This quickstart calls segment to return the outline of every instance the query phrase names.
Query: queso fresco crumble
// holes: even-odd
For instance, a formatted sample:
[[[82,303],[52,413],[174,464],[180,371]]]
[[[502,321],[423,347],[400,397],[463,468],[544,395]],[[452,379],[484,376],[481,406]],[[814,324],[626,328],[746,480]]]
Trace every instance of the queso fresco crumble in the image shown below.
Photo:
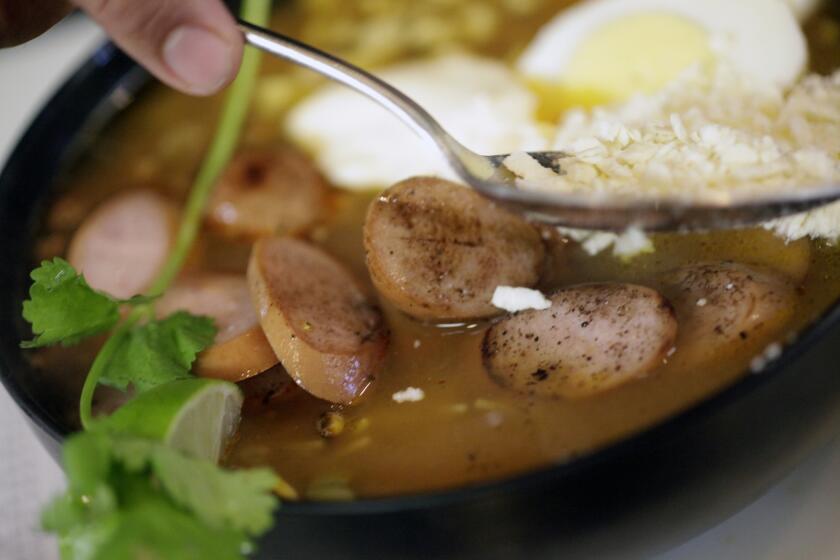
[[[741,189],[767,190],[803,186],[817,186],[840,181],[840,82],[840,71],[831,76],[810,75],[800,80],[787,92],[778,87],[752,85],[722,63],[711,70],[695,67],[657,95],[639,96],[616,107],[570,111],[558,127],[552,147],[570,155],[560,162],[564,174],[550,173],[523,152],[511,155],[504,164],[519,177],[520,188],[605,193],[644,189],[653,196],[675,189],[700,197],[725,198]],[[768,223],[766,227],[791,240],[807,236],[836,240],[840,235],[840,203],[821,209]],[[578,238],[592,254],[604,250],[618,238],[612,234],[571,231],[572,236]],[[544,174],[552,174],[548,183]]]

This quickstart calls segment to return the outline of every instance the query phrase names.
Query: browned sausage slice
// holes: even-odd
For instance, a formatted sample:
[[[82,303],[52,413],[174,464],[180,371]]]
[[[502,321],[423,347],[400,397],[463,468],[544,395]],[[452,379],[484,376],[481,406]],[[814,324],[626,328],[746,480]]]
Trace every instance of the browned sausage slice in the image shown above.
[[[530,287],[537,283],[544,256],[544,248],[537,230],[521,218],[499,207],[470,189],[441,179],[418,177],[398,183],[383,193],[370,207],[364,228],[364,240],[369,271],[378,290],[399,309],[414,317],[425,320],[456,320],[488,317],[500,313],[490,302],[495,288],[500,285]]]
[[[681,360],[695,363],[719,357],[753,341],[757,337],[767,338],[778,333],[794,312],[795,290],[786,276],[763,268],[729,262],[698,264],[680,268],[665,275],[665,292],[675,307],[680,326],[680,335],[677,344],[677,355]]]
[[[198,375],[237,382],[262,372],[276,365],[279,361],[265,337],[253,307],[247,282],[243,276],[219,274],[205,274],[182,279],[170,288],[157,304],[156,308],[159,315],[167,315],[178,310],[184,310],[194,314],[213,317],[218,330],[214,345],[202,352],[196,361],[195,370]]]
[[[291,238],[268,238],[256,242],[248,267],[248,278],[253,300],[266,336],[290,376],[304,389],[319,398],[338,403],[350,403],[360,396],[382,369],[388,337],[380,312],[368,299],[351,274],[332,257],[309,243]]]
[[[311,162],[302,154],[291,148],[282,147],[250,149],[237,154],[219,180],[210,201],[208,211],[208,223],[217,230],[233,237],[253,239],[283,233],[295,232],[309,227],[319,219],[324,208],[327,189],[326,182]]]
[[[177,224],[177,211],[171,203],[157,193],[147,190],[134,190],[115,195],[97,208],[82,224],[72,239],[68,253],[68,261],[84,275],[90,285],[115,297],[126,298],[142,293],[149,286],[167,258],[175,236]]]
[[[650,288],[627,284],[589,284],[562,289],[551,296],[552,307],[544,310],[532,310],[509,316],[492,326],[485,335],[482,348],[485,366],[489,374],[500,383],[520,391],[541,396],[575,398],[591,396],[645,375],[658,366],[673,346],[677,332],[677,323],[671,306],[660,294]]]

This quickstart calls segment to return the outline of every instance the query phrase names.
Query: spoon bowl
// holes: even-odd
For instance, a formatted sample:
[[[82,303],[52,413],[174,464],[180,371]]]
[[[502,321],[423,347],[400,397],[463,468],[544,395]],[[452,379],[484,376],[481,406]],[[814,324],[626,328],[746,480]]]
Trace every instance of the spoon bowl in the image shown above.
[[[840,185],[816,186],[758,194],[747,189],[737,193],[725,193],[710,200],[686,194],[664,196],[608,194],[604,193],[553,192],[543,189],[520,188],[517,177],[505,167],[504,161],[512,154],[481,155],[469,150],[454,138],[422,107],[405,94],[381,79],[343,60],[296,40],[240,20],[238,24],[247,43],[271,54],[317,72],[366,96],[394,114],[423,139],[436,146],[460,179],[483,195],[531,220],[559,226],[599,230],[622,231],[632,227],[654,231],[682,231],[719,229],[748,226],[812,209],[840,199]],[[527,152],[537,163],[559,175],[563,174],[562,159],[567,155],[557,151]]]

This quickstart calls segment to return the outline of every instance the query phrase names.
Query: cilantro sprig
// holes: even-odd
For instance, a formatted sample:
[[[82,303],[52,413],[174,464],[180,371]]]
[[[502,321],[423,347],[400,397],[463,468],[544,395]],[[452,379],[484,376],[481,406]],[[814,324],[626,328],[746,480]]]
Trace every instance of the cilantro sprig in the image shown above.
[[[269,528],[277,501],[270,494],[278,479],[269,469],[227,472],[209,462],[187,456],[161,443],[112,432],[105,421],[88,431],[73,436],[64,444],[63,455],[68,484],[67,492],[53,501],[43,513],[41,522],[45,528],[58,534],[63,558],[75,560],[125,558],[172,560],[201,558],[211,560],[237,559],[254,547],[251,540]]]
[[[93,289],[69,263],[59,258],[44,262],[30,274],[33,282],[22,315],[31,324],[34,338],[21,344],[25,348],[59,345],[69,346],[96,335],[111,332],[91,365],[80,396],[80,417],[85,431],[70,437],[62,448],[69,488],[42,513],[43,528],[59,535],[63,560],[109,560],[115,558],[161,560],[193,559],[222,560],[240,558],[253,548],[252,540],[270,527],[277,500],[270,492],[280,481],[269,469],[227,472],[213,463],[185,455],[161,442],[136,437],[92,416],[92,397],[99,383],[140,392],[189,376],[195,357],[214,341],[216,330],[211,319],[180,312],[158,319],[155,314],[154,301],[166,291],[181,270],[199,231],[203,212],[217,177],[233,155],[246,116],[259,68],[259,52],[249,49],[244,56],[239,75],[229,90],[214,137],[188,197],[174,247],[148,293],[123,301]],[[271,0],[243,0],[241,17],[264,26],[270,14]]]
[[[80,402],[80,416],[84,427],[92,423],[92,398],[96,385],[101,383],[125,390],[132,388],[143,391],[166,382],[191,376],[190,370],[197,354],[212,344],[217,332],[211,318],[177,312],[163,319],[153,319],[152,299],[138,296],[129,300],[117,300],[90,287],[83,277],[67,261],[57,258],[52,261],[45,261],[31,273],[34,282],[30,290],[30,298],[23,303],[23,317],[31,323],[35,338],[22,344],[25,349],[57,344],[68,346],[116,327],[97,356],[86,379]],[[123,306],[130,309],[125,319],[120,323],[120,310]]]
[[[195,316],[185,312],[177,312],[162,320],[149,322],[129,329],[109,361],[107,369],[99,380],[100,383],[124,390],[130,385],[139,391],[143,391],[167,382],[190,377],[190,369],[198,353],[212,344],[217,332],[212,320],[206,317]]]
[[[67,346],[75,344],[85,338],[110,330],[118,322],[120,302],[102,292],[93,290],[82,276],[78,274],[68,262],[60,258],[56,258],[52,261],[45,261],[30,274],[33,283],[30,289],[30,299],[23,303],[23,317],[31,324],[35,339],[22,343],[23,348],[32,348],[60,344]]]
[[[125,390],[130,387],[142,391],[168,381],[187,377],[197,354],[211,344],[215,336],[215,329],[208,318],[179,313],[160,320],[154,319],[153,301],[167,290],[183,266],[200,228],[203,212],[216,180],[235,150],[248,110],[259,68],[259,51],[246,49],[238,77],[231,86],[213,139],[189,194],[173,249],[147,294],[121,301],[92,288],[68,262],[60,258],[44,262],[30,274],[33,280],[29,299],[23,304],[23,316],[31,325],[35,338],[20,345],[26,349],[59,344],[66,346],[75,344],[89,337],[111,331],[110,335],[95,359],[86,378],[80,400],[80,417],[84,428],[92,423],[92,401],[96,386],[101,383]],[[264,26],[269,19],[271,0],[243,0],[241,17]],[[121,321],[121,308],[129,308]]]

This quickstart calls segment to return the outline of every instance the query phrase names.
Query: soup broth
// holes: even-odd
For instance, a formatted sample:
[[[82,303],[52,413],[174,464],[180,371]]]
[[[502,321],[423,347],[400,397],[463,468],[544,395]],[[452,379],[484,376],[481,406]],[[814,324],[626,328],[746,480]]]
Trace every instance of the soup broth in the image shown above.
[[[652,235],[656,251],[624,261],[606,252],[594,257],[572,242],[560,241],[538,287],[546,293],[563,286],[595,281],[624,281],[660,289],[662,273],[688,263],[728,260],[769,267],[792,278],[798,284],[794,313],[782,336],[747,340],[737,353],[698,366],[683,362],[679,348],[648,376],[592,397],[573,400],[542,398],[512,391],[491,380],[482,363],[481,340],[491,321],[428,325],[411,319],[379,297],[391,335],[385,369],[363,400],[355,406],[336,406],[293,388],[277,399],[248,401],[238,434],[225,459],[228,466],[273,466],[304,498],[335,499],[415,493],[490,481],[568,461],[655,424],[726,387],[759,366],[754,360],[773,342],[787,342],[828,308],[840,295],[840,251],[827,243],[804,240],[788,243],[763,229],[707,233]],[[64,254],[70,237],[91,209],[115,191],[135,186],[145,186],[182,201],[209,139],[220,99],[190,99],[157,86],[145,91],[129,110],[102,133],[86,156],[69,171],[47,213],[34,251],[37,260]],[[541,23],[569,2],[551,0],[520,14],[506,12],[502,2],[486,4],[493,17],[507,17],[505,32],[490,39],[466,28],[455,28],[440,37],[383,52],[360,48],[352,34],[369,28],[377,16],[365,3],[336,2],[329,20],[311,4],[283,6],[275,17],[275,28],[315,40],[324,48],[374,66],[458,45],[505,60],[513,60]],[[329,194],[327,218],[304,235],[341,261],[375,294],[365,264],[361,230],[373,192],[352,192],[333,188]],[[290,105],[321,82],[300,71],[266,58],[263,80],[244,139],[246,145],[271,146],[285,142],[278,123]],[[76,423],[76,399],[82,379],[101,340],[71,348],[50,348],[31,355],[39,376],[48,377],[67,421]],[[244,273],[251,245],[205,230],[189,265],[190,269]],[[429,3],[395,2],[390,9],[433,20],[444,7],[428,7]],[[340,413],[345,427],[335,438],[320,435],[318,421],[328,412]],[[410,387],[422,390],[422,401],[399,402],[394,397]],[[118,397],[103,389],[96,400],[100,411],[112,408]],[[811,32],[817,63],[827,66],[828,50]],[[326,31],[327,22],[347,27],[346,37]]]

